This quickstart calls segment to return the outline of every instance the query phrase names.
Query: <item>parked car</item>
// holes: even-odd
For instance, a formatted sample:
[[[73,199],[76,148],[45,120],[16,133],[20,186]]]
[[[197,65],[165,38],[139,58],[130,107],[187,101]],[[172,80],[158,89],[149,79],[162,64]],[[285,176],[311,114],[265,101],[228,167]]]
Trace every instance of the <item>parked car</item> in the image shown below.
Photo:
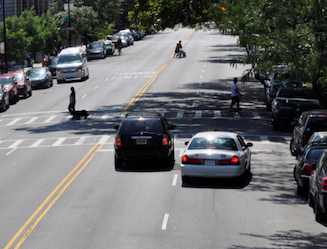
[[[174,164],[174,137],[171,130],[175,129],[175,125],[168,124],[167,120],[159,113],[130,113],[121,121],[120,125],[114,127],[117,131],[114,147],[115,149],[115,170],[122,168],[123,162],[126,161],[132,161],[138,159],[149,160],[157,160],[162,161],[170,168],[172,168]]]
[[[294,152],[297,150],[304,151],[304,148],[312,134],[317,131],[327,131],[327,109],[320,109],[318,110],[314,110],[303,112],[296,123],[293,129],[293,134],[292,138],[290,142],[290,151],[293,156],[298,155]]]
[[[0,85],[0,107],[1,111],[6,111],[9,107],[10,102],[9,98],[9,94],[5,87],[1,84]]]
[[[0,76],[0,84],[4,86],[4,88],[8,91],[10,103],[17,103],[19,100],[19,96],[17,84],[17,81],[14,76],[8,73],[7,74],[1,75]]]
[[[310,206],[314,208],[315,216],[315,220],[319,222],[322,221],[326,220],[327,206],[327,150],[325,150],[319,159],[316,165],[316,168],[313,173],[309,179],[309,194],[308,201]]]
[[[57,79],[57,83],[59,84],[65,81],[79,79],[82,81],[88,80],[89,76],[89,72],[86,55],[82,48],[80,47],[69,47],[71,48],[66,48],[61,51],[59,57],[57,67],[57,73],[56,75]]]
[[[129,46],[128,39],[127,41],[127,36],[125,35],[119,35],[119,36],[121,39],[123,47],[125,47]]]
[[[297,162],[294,168],[293,174],[295,180],[297,184],[297,194],[299,195],[303,195],[307,193],[308,192],[309,184],[309,179],[313,171],[315,170],[316,164],[318,160],[322,154],[327,148],[327,142],[319,141],[318,142],[314,142],[309,145],[306,146],[303,153],[300,153],[300,151],[296,151],[297,154],[298,152]]]
[[[209,132],[200,132],[194,135],[190,141],[185,143],[187,146],[182,156],[181,167],[182,181],[185,183],[189,182],[191,177],[220,178],[239,178],[244,182],[250,173],[251,169],[251,152],[249,148],[254,145],[251,143],[246,143],[241,136],[233,132],[227,132],[211,131]]]
[[[57,57],[51,57],[48,62],[48,67],[52,75],[52,76],[56,76],[57,68],[59,57],[60,56],[55,56]]]
[[[127,46],[134,45],[134,39],[130,30],[128,29],[124,29],[126,30],[120,30],[118,34],[121,36],[125,36],[123,37],[125,38],[127,42]]]
[[[302,112],[314,109],[320,109],[320,104],[317,98],[313,89],[305,87],[291,88],[288,87],[284,88],[280,88],[277,93],[272,103],[271,108],[271,122],[273,126],[273,130],[278,130],[280,124],[291,125],[291,122],[298,120],[298,119]]]
[[[99,41],[101,42],[93,42],[88,44],[86,48],[87,60],[94,59],[102,58],[102,59],[106,58],[107,54],[106,51],[106,47],[104,43],[105,42]]]
[[[52,86],[53,86],[53,80],[52,75],[48,68],[46,67],[41,67],[39,68],[32,68],[27,70],[26,74],[31,82],[32,88],[33,89],[44,88],[48,88]]]
[[[115,50],[115,46],[114,43],[109,40],[108,40],[104,41],[104,42],[106,50],[106,54],[109,55],[110,55],[114,54]]]
[[[17,87],[19,95],[24,97],[25,98],[32,96],[32,86],[30,80],[23,71],[18,71],[14,72],[10,72],[9,74],[12,74],[15,78],[17,82]]]
[[[307,143],[307,145],[311,144],[311,143],[319,141],[323,141],[327,142],[327,131],[317,131],[319,132],[314,132],[310,137]]]

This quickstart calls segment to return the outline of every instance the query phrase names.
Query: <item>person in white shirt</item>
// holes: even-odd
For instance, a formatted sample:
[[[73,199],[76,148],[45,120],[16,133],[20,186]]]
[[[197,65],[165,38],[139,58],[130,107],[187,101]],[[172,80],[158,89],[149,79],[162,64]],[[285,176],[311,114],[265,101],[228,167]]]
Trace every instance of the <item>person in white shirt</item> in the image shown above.
[[[237,85],[237,81],[239,80],[235,77],[233,81],[233,83],[231,87],[231,96],[232,100],[230,106],[229,113],[231,113],[233,109],[234,104],[238,105],[237,106],[237,112],[241,111],[239,106],[240,100],[239,96],[243,96],[239,91]]]

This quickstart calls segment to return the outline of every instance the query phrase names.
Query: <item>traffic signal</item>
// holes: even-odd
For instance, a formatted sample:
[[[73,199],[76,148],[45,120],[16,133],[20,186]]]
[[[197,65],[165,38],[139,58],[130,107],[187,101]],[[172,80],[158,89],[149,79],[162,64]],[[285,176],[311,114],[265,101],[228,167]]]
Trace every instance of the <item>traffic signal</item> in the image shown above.
[[[222,11],[226,11],[226,9],[223,5],[221,8]]]

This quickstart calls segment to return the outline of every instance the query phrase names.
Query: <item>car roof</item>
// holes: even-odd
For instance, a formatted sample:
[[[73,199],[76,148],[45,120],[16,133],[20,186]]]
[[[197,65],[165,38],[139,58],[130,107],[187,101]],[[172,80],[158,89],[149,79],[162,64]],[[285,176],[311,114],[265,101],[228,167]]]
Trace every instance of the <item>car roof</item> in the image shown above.
[[[327,150],[327,141],[313,141],[310,145],[310,147],[326,147]]]
[[[66,48],[61,51],[60,54],[61,55],[76,53],[78,53],[82,52],[82,51],[81,47],[69,47],[71,48]]]
[[[200,137],[207,137],[211,136],[218,137],[231,138],[235,139],[236,138],[238,134],[234,132],[230,132],[216,131],[208,131],[206,132],[199,132],[194,135],[193,138]]]
[[[125,114],[125,118],[130,118],[128,119],[135,118],[158,118],[163,116],[160,113],[156,112],[130,112],[132,113],[127,113]]]
[[[304,115],[309,115],[307,116],[312,115],[327,115],[327,109],[314,109],[312,110],[311,110],[303,112]]]

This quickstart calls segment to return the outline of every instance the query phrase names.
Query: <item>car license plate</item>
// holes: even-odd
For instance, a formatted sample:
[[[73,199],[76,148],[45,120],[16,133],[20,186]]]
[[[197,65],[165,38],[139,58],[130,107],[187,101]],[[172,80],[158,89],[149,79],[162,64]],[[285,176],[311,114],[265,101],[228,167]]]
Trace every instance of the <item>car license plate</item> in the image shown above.
[[[136,141],[137,145],[142,145],[147,144],[147,139],[137,139]]]
[[[210,166],[216,165],[215,164],[215,160],[205,160],[205,165]]]

